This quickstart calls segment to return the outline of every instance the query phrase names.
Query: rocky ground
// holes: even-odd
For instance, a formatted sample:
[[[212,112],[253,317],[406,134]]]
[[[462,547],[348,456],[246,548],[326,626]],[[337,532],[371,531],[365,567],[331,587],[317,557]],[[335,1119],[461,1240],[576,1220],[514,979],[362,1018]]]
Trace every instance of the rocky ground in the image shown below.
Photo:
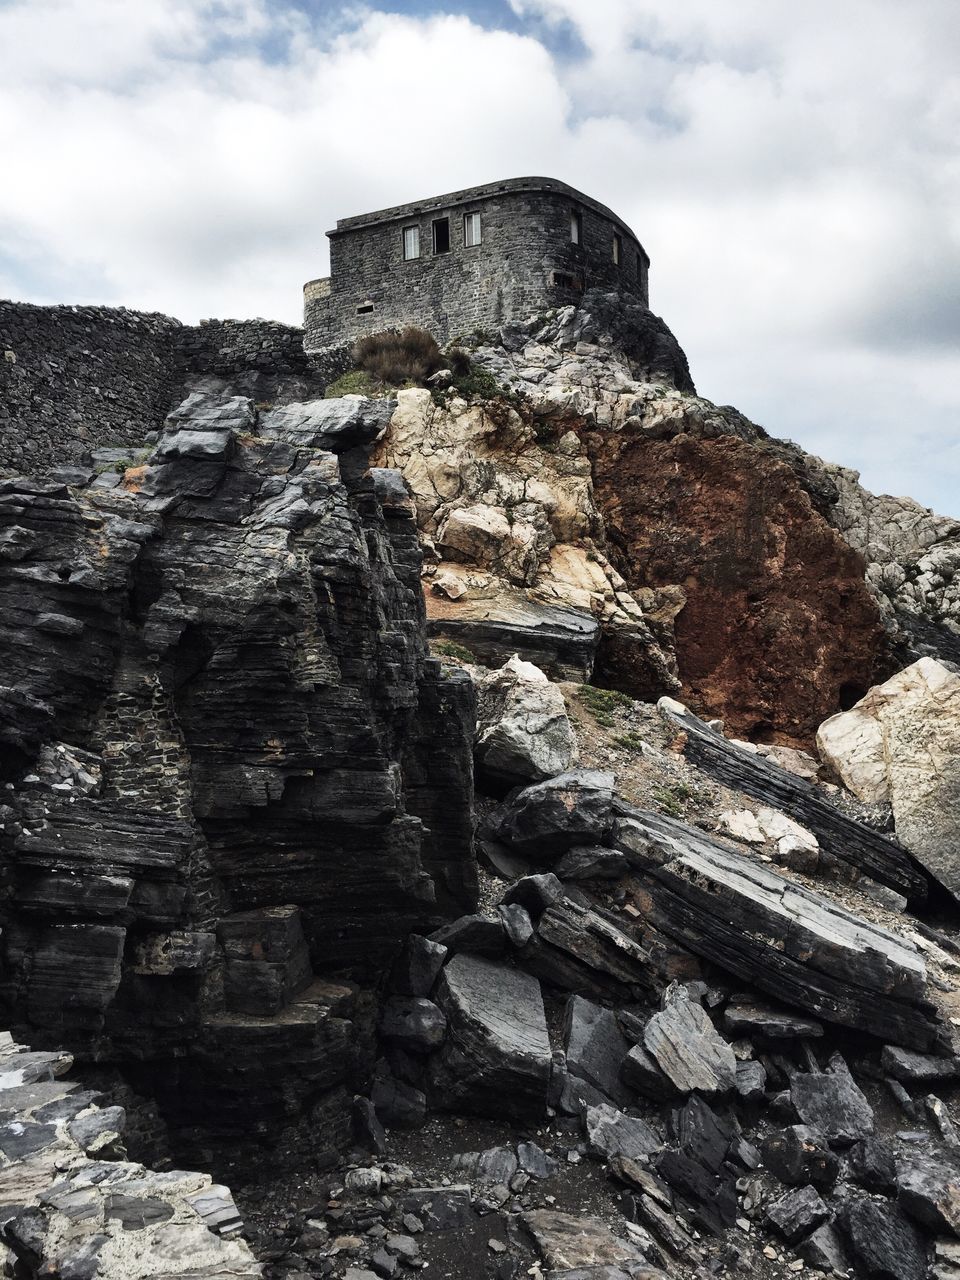
[[[381,1021],[383,1086],[373,1094],[386,1129],[365,1117],[362,1143],[338,1169],[240,1193],[259,1256],[273,1258],[271,1274],[329,1274],[360,1279],[422,1269],[441,1276],[694,1277],[752,1272],[762,1277],[805,1275],[925,1276],[930,1245],[937,1279],[954,1275],[953,1205],[960,1173],[952,1114],[957,1103],[960,947],[956,918],[942,907],[909,913],[903,896],[827,854],[799,823],[728,782],[718,782],[686,757],[690,719],[667,701],[660,709],[583,684],[546,685],[515,659],[499,674],[471,668],[480,690],[479,777],[493,779],[493,794],[478,796],[483,858],[478,913],[440,931],[443,948],[415,938],[391,985],[405,991],[419,963],[422,996],[389,998],[397,1021]],[[836,918],[816,945],[838,944],[844,920],[874,935],[858,960],[852,947],[841,972],[850,983],[845,1007],[836,986],[811,1018],[812,993],[803,1012],[770,998],[783,974],[751,984],[726,968],[702,938],[658,917],[667,932],[651,937],[651,898],[634,834],[603,835],[611,772],[617,779],[615,807],[623,817],[660,814],[671,838],[701,832],[739,868],[769,869]],[[865,804],[831,781],[817,758],[785,748],[741,748],[813,789],[852,828],[888,834],[894,825],[889,804]],[[501,1022],[525,1006],[525,994],[492,995],[485,980],[529,968],[541,978],[544,1051],[551,1058],[542,1100],[529,1089],[529,1044],[509,1044]],[[888,963],[923,973],[923,1015],[906,1030],[895,1013],[887,1028],[902,1047],[866,1035],[888,991],[911,984],[880,978],[874,999],[857,1009],[873,946],[884,948]],[[526,769],[544,771],[544,737],[575,772],[503,798],[505,759],[519,769],[520,725],[533,729]],[[484,1000],[453,1000],[431,976],[452,954],[477,968]],[[794,953],[813,986],[822,960],[808,944]],[[450,1036],[458,1042],[456,1077],[434,1065],[450,1055]],[[573,909],[579,926],[565,933],[557,921]],[[479,1040],[462,1034],[471,1017],[483,1025]],[[445,1042],[428,1013],[443,1009]],[[555,729],[565,712],[573,740]],[[768,945],[791,944],[775,927]],[[924,1036],[931,1055],[909,1047]],[[434,1112],[434,1105],[481,1115]]]

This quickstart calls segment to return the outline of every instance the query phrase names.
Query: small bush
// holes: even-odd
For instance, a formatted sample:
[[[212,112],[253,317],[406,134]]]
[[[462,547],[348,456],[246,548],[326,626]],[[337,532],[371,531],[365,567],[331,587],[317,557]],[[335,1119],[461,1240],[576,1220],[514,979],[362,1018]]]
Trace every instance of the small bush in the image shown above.
[[[638,733],[631,731],[618,736],[614,740],[616,744],[632,752],[638,753],[642,751],[644,744],[644,738]]]
[[[352,357],[357,368],[364,371],[379,383],[395,387],[410,383],[421,386],[427,378],[444,366],[444,359],[434,338],[424,329],[414,326],[409,326],[401,331],[390,331],[366,336],[358,340],[353,350]]]

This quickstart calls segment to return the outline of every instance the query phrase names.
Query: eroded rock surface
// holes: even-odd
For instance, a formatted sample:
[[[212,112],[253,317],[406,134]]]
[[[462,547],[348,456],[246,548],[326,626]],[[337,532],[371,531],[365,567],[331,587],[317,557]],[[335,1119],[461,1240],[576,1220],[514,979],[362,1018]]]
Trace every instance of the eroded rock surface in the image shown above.
[[[4,1243],[0,1243],[0,1267],[6,1262],[20,1275],[145,1277],[149,1276],[240,1277],[261,1277],[262,1268],[240,1235],[244,1226],[229,1190],[204,1173],[179,1170],[155,1172],[125,1158],[123,1143],[126,1121],[124,1110],[65,1076],[72,1064],[68,1055],[28,1051],[5,1032],[0,1034],[0,1189]]]
[[[0,852],[5,878],[2,993],[15,1021],[40,1042],[66,1045],[84,1056],[130,1063],[156,1091],[187,1148],[199,1124],[219,1129],[224,1151],[255,1136],[280,1160],[305,1142],[330,1150],[350,1137],[346,1089],[367,1069],[357,1048],[362,1006],[355,988],[316,979],[324,971],[376,972],[409,931],[425,932],[475,902],[476,874],[471,849],[473,693],[465,673],[446,674],[425,653],[417,528],[402,503],[379,504],[365,452],[391,410],[387,402],[331,401],[260,412],[248,397],[199,389],[172,413],[158,443],[139,466],[87,471],[76,485],[16,478],[0,481],[0,769],[7,784]],[[59,744],[78,763],[62,772],[32,772],[40,754]],[[251,1106],[274,1119],[251,1122]],[[150,1063],[167,1063],[154,1082]]]

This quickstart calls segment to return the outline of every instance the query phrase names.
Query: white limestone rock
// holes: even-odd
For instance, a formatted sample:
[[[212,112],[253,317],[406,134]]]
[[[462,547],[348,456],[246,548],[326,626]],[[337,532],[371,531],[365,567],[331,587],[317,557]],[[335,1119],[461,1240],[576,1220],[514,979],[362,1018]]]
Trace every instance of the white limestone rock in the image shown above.
[[[478,729],[475,753],[477,764],[487,773],[503,780],[539,782],[567,771],[579,759],[575,735],[566,712],[563,696],[538,667],[514,655],[497,671],[480,674],[477,679],[478,711]]]
[[[817,741],[820,754],[850,790],[867,803],[891,803],[897,836],[932,875],[960,900],[960,674],[952,665],[925,656],[871,691],[851,710],[830,718],[818,730]]]

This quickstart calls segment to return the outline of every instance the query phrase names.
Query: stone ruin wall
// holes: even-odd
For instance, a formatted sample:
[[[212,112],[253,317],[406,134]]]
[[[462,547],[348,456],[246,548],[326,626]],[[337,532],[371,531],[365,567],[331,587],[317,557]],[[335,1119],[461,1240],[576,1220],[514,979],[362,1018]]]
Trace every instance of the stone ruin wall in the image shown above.
[[[562,183],[544,179],[519,179],[494,186],[479,187],[342,221],[331,235],[331,277],[310,282],[304,287],[305,344],[308,352],[389,328],[415,323],[428,329],[442,342],[480,330],[490,330],[553,308],[579,302],[585,288],[604,288],[636,295],[647,305],[647,255],[627,227],[603,206]],[[450,251],[440,254],[432,253],[432,222],[445,216],[450,220]],[[404,227],[419,226],[421,257],[405,262],[401,245]],[[463,242],[463,214],[481,213],[481,244],[467,247]],[[581,214],[581,245],[570,241],[570,214],[575,210]],[[623,243],[620,267],[613,263],[613,234],[619,234]]]
[[[210,320],[191,327],[165,315],[118,308],[78,306],[44,306],[0,300],[0,469],[31,472],[78,460],[86,450],[104,446],[142,445],[145,430],[159,429],[166,414],[180,400],[184,380],[192,374],[314,377],[316,372],[304,356],[302,329],[267,320]]]

